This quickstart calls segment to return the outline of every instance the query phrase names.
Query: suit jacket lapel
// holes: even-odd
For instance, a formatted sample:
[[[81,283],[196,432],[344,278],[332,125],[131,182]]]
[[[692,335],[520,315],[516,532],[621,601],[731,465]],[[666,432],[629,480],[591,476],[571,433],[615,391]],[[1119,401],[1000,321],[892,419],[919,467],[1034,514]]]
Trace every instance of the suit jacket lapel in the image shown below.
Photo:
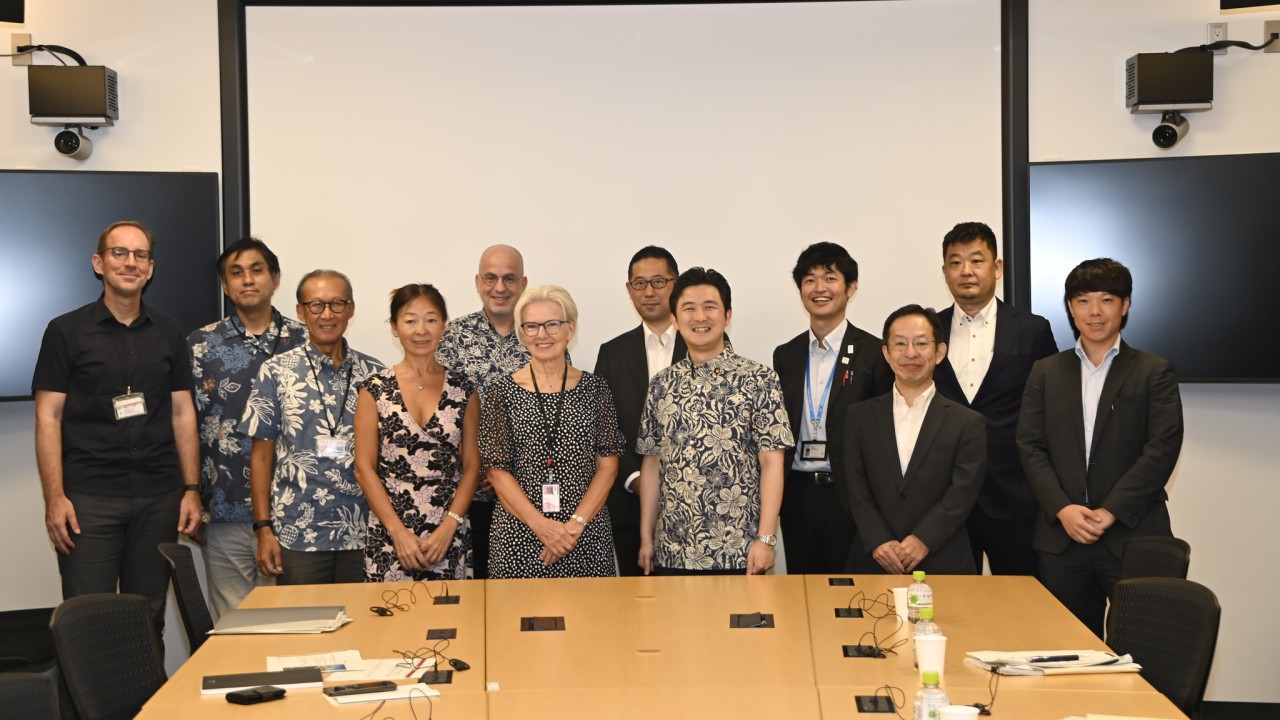
[[[1132,351],[1122,340],[1119,352],[1113,360],[1099,397],[1096,416],[1093,430],[1092,447],[1097,447],[1098,438],[1102,435],[1106,424],[1112,414],[1112,406],[1119,391],[1132,371]]]
[[[960,389],[959,381],[949,355],[935,368],[935,384],[941,378],[943,384],[950,388]],[[942,328],[942,339],[950,345],[951,329],[954,318],[954,304],[938,313]]]
[[[993,344],[993,353],[989,367],[984,377],[983,381],[974,397],[974,403],[978,403],[990,385],[992,388],[1001,376],[1006,359],[1014,350],[1014,339],[1016,334],[1012,325],[1011,316],[1012,312],[1008,306],[997,299],[996,328]]]
[[[869,348],[859,347],[854,340],[854,335],[852,323],[846,320],[846,327],[841,345],[838,349],[835,372],[835,378],[832,383],[832,387],[828,403],[828,407],[834,407],[838,398],[843,390],[854,366],[854,357],[860,353],[869,352]],[[827,420],[829,424],[831,415],[828,413]]]
[[[1059,376],[1059,381],[1063,383],[1070,417],[1074,419],[1072,425],[1078,449],[1078,456],[1083,463],[1085,456],[1082,387],[1081,377],[1080,360],[1073,350],[1062,365]]]
[[[877,403],[875,414],[879,416],[873,424],[873,431],[877,434],[882,447],[887,451],[892,471],[893,486],[897,489],[901,489],[903,485],[903,475],[898,453],[896,435],[896,425],[894,417],[892,393],[877,398],[869,402]]]
[[[941,395],[936,393],[937,389],[923,420],[901,487],[905,488],[915,476],[923,459],[927,454],[933,442],[944,424],[944,418],[950,402]]]
[[[809,359],[807,342],[799,342],[794,340],[789,343],[785,360],[789,369],[787,385],[783,387],[784,400],[791,424],[791,428],[798,443],[801,418],[804,409],[805,373],[803,369],[807,367]],[[805,335],[800,339],[808,339]]]

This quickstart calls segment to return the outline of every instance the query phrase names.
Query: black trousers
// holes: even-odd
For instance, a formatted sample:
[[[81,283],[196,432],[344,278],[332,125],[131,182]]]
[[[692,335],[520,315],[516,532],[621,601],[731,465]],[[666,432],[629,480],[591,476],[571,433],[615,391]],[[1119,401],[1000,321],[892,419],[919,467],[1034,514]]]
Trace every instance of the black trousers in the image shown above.
[[[474,579],[487,579],[489,575],[489,558],[492,517],[496,500],[474,500],[470,506],[468,517],[471,523],[471,536]]]
[[[163,646],[164,613],[170,577],[169,566],[157,549],[158,544],[176,542],[182,488],[175,484],[173,490],[156,495],[139,497],[118,497],[68,493],[81,531],[70,536],[75,546],[68,555],[57,553],[64,600],[90,593],[128,593],[141,595],[147,599],[158,638]]]
[[[1103,540],[1086,545],[1071,542],[1067,549],[1060,553],[1039,552],[1040,579],[1043,585],[1087,627],[1101,639],[1104,634],[1104,623],[1107,601],[1120,575],[1121,558],[1111,552]]]
[[[1036,518],[1002,519],[994,518],[983,512],[980,506],[976,505],[966,523],[976,568],[981,572],[983,565],[982,559],[985,552],[993,575],[1027,575],[1036,576],[1038,572],[1038,557],[1032,546]]]
[[[356,550],[301,552],[281,548],[283,572],[277,579],[277,585],[331,584],[338,583],[356,583],[365,581],[364,560],[364,550]]]
[[[847,564],[856,535],[853,519],[843,510],[833,484],[816,484],[811,475],[789,474],[785,485],[780,517],[787,574],[837,574],[845,572]]]

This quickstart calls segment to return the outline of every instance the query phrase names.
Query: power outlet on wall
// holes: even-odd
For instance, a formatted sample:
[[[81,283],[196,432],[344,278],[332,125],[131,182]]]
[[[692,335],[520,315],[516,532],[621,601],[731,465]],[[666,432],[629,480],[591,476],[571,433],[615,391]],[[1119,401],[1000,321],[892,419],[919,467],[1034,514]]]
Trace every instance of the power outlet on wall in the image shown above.
[[[1262,42],[1265,43],[1269,41],[1273,38],[1280,37],[1280,20],[1270,20],[1264,22],[1264,36]],[[1280,38],[1266,48],[1264,52],[1271,53],[1280,53]]]
[[[1207,24],[1207,44],[1228,40],[1227,23],[1223,22]],[[1224,55],[1228,53],[1228,48],[1222,48],[1211,51],[1216,55]]]
[[[28,66],[32,64],[32,53],[18,54],[18,47],[23,46],[31,45],[31,34],[17,33],[11,33],[11,46],[9,52],[14,56],[11,58],[13,66]]]

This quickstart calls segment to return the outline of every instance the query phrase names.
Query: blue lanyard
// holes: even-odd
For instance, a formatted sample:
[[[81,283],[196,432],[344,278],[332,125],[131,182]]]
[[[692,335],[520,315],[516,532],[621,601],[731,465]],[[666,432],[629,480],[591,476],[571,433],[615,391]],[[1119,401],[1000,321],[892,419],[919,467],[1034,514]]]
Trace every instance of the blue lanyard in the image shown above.
[[[839,366],[839,353],[837,350],[832,369],[827,381],[820,402],[816,408],[816,414],[812,395],[810,377],[810,370],[812,363],[812,357],[806,362],[805,388],[808,411],[812,429],[816,433],[821,426],[824,418],[825,408],[836,373]]]

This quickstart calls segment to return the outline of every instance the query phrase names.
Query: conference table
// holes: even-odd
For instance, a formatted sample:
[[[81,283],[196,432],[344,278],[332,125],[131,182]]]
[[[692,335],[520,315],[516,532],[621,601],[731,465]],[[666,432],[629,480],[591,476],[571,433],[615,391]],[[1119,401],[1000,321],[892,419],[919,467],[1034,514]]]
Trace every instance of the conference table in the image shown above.
[[[856,713],[855,696],[894,693],[907,717],[919,682],[907,641],[882,658],[845,658],[845,645],[874,644],[888,648],[910,636],[889,608],[891,588],[908,584],[903,576],[763,576],[663,577],[449,582],[458,604],[436,605],[430,596],[443,594],[441,582],[256,588],[241,606],[345,605],[354,622],[330,634],[212,636],[147,704],[140,718],[363,718],[375,707],[364,703],[334,708],[317,688],[292,688],[285,700],[252,706],[232,706],[220,695],[200,695],[202,676],[265,669],[265,656],[359,650],[365,658],[395,657],[393,651],[430,647],[426,631],[454,627],[457,635],[442,652],[471,664],[431,700],[431,718],[521,719],[697,717],[718,718],[876,718]],[[1107,649],[1032,577],[938,576],[928,579],[934,590],[937,621],[948,638],[943,684],[954,703],[989,703],[992,675],[963,663],[964,652],[979,650]],[[1136,673],[999,678],[992,717],[1013,720],[1053,720],[1090,713],[1176,719],[1186,717]],[[384,618],[368,609],[383,604],[383,593],[412,588],[419,602]],[[389,701],[376,717],[413,718],[405,700]],[[837,607],[863,610],[861,618],[838,617]],[[413,713],[426,720],[427,702],[416,698]]]

